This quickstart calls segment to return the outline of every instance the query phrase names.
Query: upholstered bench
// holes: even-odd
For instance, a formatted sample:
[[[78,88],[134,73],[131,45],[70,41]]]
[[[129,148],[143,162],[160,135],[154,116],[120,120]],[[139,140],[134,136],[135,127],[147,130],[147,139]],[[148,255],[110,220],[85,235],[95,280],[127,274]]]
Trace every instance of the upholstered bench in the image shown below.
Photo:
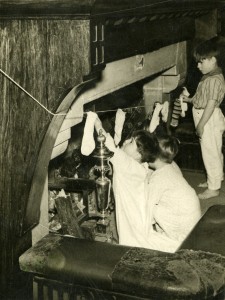
[[[216,206],[210,208],[195,227],[190,235],[177,252],[172,254],[140,248],[122,246],[54,234],[49,234],[28,250],[20,258],[20,268],[25,272],[33,273],[34,279],[34,299],[161,299],[171,300],[182,299],[224,299],[225,281],[225,247],[224,243],[225,231],[225,206]]]
[[[202,217],[198,223],[194,228],[190,234],[183,243],[179,249],[184,249],[201,250],[213,253],[217,253],[223,255],[225,258],[225,198],[224,200],[224,205],[214,205],[210,207],[207,211]]]

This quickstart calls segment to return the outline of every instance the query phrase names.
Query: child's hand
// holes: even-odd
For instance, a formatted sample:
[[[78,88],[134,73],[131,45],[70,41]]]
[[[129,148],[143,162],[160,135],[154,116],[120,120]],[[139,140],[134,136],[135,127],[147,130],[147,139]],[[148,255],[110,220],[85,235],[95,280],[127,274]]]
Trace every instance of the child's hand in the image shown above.
[[[190,95],[186,87],[183,87],[183,90],[179,97],[179,99],[183,101],[184,102],[191,102],[191,98],[189,98]]]
[[[189,97],[190,95],[190,94],[185,86],[184,88],[183,86],[183,90],[181,94],[185,97]]]
[[[116,148],[114,140],[110,134],[108,133],[107,132],[106,137],[105,145],[111,152],[115,152]]]
[[[107,134],[102,125],[102,123],[100,119],[99,118],[98,116],[95,121],[95,124],[94,124],[96,132],[97,132],[98,135],[101,128],[103,134],[106,136]]]
[[[189,102],[190,98],[181,94],[179,98],[181,101],[181,98],[183,102]]]

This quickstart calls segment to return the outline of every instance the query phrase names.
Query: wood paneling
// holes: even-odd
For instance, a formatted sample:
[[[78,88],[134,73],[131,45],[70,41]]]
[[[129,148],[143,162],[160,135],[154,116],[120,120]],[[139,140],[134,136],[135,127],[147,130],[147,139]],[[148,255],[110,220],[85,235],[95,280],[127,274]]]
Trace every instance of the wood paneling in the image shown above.
[[[5,274],[9,274],[13,265],[16,237],[20,224],[22,213],[29,194],[29,187],[31,183],[33,170],[31,166],[35,164],[35,151],[40,145],[40,138],[45,124],[44,112],[23,92],[16,86],[1,74],[0,79],[2,89],[0,110],[1,128],[0,143],[1,147],[0,156],[1,181],[0,188],[1,209],[0,228],[1,233],[0,238],[2,247],[1,266],[1,270]],[[0,22],[0,34],[1,40],[0,49],[0,65],[3,70],[17,82],[41,101],[45,105],[47,104],[46,97],[46,90],[42,88],[46,77],[46,47],[42,47],[45,43],[46,35],[44,31],[44,22],[30,21],[16,21],[4,21]],[[2,280],[7,281],[7,276],[1,276]]]
[[[34,97],[43,105],[53,112],[57,110],[62,100],[71,88],[83,81],[83,76],[89,74],[89,22],[76,20],[65,21],[29,20],[0,20],[0,68]],[[39,152],[48,126],[53,117],[1,73],[0,76],[1,92],[0,101],[0,118],[1,122],[0,133],[0,206],[1,215],[0,220],[0,237],[1,253],[0,262],[1,268],[0,272],[1,287],[9,285],[11,274],[14,268],[14,261],[25,249],[17,246],[20,241],[19,234],[29,198],[31,185],[38,159]],[[74,98],[60,106],[60,110],[67,112]],[[42,176],[46,175],[50,155],[42,166]],[[49,139],[49,146],[53,145],[57,134],[57,129]],[[41,191],[36,190],[33,201],[37,201],[41,196]],[[30,246],[31,242],[30,236],[25,242],[26,248]],[[63,120],[63,116],[56,118],[56,122]],[[43,181],[37,178],[37,184]],[[51,150],[45,152],[51,154]],[[37,209],[37,216],[40,210]]]

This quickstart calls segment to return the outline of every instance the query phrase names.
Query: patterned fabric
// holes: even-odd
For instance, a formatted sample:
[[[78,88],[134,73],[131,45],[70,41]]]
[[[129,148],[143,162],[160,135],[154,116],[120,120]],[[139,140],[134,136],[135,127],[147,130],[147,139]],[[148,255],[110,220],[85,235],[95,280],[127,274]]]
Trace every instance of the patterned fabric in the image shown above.
[[[172,117],[170,125],[174,127],[177,127],[179,123],[179,119],[182,111],[181,106],[180,100],[178,99],[177,98],[174,102],[174,105],[172,113]]]
[[[211,100],[215,101],[215,107],[219,107],[221,103],[224,98],[225,90],[225,83],[223,75],[221,71],[217,70],[217,72],[210,73],[207,75],[202,77],[202,79],[199,84],[195,94],[192,99],[193,105],[195,108],[200,109],[204,109],[206,106],[209,100]]]

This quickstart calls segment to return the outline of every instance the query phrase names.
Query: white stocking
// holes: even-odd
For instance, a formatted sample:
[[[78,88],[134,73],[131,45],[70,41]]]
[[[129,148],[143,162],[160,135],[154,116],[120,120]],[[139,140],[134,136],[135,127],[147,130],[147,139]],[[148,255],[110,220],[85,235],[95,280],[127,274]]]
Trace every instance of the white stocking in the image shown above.
[[[121,139],[121,136],[124,123],[125,119],[125,112],[124,112],[120,109],[118,109],[116,114],[115,125],[115,129],[114,127],[115,132],[114,137],[114,141],[116,146],[118,145]]]
[[[183,98],[181,96],[180,100],[181,108],[181,116],[184,117],[185,117],[185,112],[187,111],[188,107],[187,103],[185,102],[183,102]]]
[[[185,117],[185,112],[187,111],[188,107],[187,103],[185,102],[183,102],[183,98],[182,96],[190,97],[188,96],[190,95],[186,87],[184,87],[180,97],[181,107],[181,116],[184,117]]]
[[[162,104],[158,103],[156,103],[155,110],[154,108],[153,116],[152,116],[149,128],[149,132],[152,133],[154,132],[158,125],[159,125],[160,119],[159,115],[162,109]]]
[[[89,111],[91,112],[87,112],[87,117],[84,129],[84,132],[82,140],[81,151],[82,154],[87,156],[91,154],[95,147],[95,143],[93,134],[94,132],[94,126],[97,115],[96,113]]]
[[[166,100],[163,104],[161,112],[162,116],[162,120],[163,122],[167,122],[169,110],[169,102],[167,101]]]

